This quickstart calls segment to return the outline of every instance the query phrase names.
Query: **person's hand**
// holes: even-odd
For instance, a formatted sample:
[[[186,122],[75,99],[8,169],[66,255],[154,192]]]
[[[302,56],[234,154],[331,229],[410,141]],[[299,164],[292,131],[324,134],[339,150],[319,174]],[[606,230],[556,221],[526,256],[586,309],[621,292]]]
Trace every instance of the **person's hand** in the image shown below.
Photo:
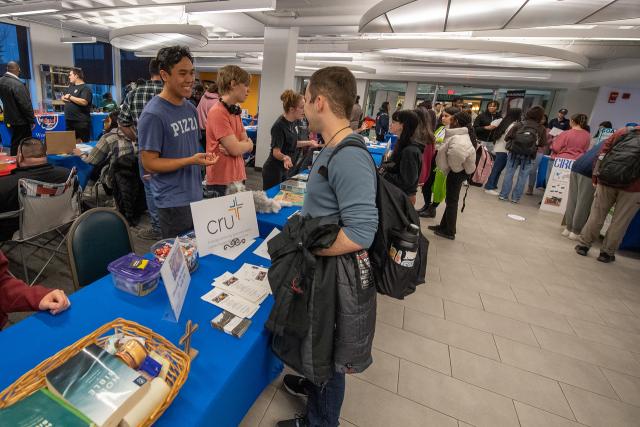
[[[71,100],[70,101],[71,95],[69,94],[65,94],[64,96],[63,94],[62,100],[66,102],[70,102]]]
[[[320,146],[318,142],[315,140],[310,140],[309,142],[309,146],[311,149],[315,149],[319,147]]]
[[[70,301],[62,290],[57,289],[50,292],[42,298],[40,302],[38,307],[40,311],[48,311],[52,314],[55,315],[67,309],[70,305]]]
[[[80,149],[76,148],[73,149],[73,154],[77,156],[81,156],[82,155],[82,151]]]
[[[487,125],[489,126],[485,126],[485,129],[489,130],[493,130],[497,128],[497,126],[491,125]]]
[[[192,164],[196,165],[205,166],[212,166],[216,164],[219,158],[220,157],[212,153],[196,153],[192,158]]]
[[[230,155],[229,154],[227,150],[226,150],[222,144],[219,144],[219,149],[220,153],[226,156]]]
[[[285,169],[288,170],[293,166],[293,164],[291,158],[288,156],[284,156],[283,159],[283,164]]]

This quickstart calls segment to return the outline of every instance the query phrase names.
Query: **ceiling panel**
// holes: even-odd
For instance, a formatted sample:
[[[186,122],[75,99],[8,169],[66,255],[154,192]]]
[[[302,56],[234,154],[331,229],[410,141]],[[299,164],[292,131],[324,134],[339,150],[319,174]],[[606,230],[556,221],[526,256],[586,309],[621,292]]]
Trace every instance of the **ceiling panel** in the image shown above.
[[[452,0],[450,7],[446,31],[453,31],[480,30],[501,29],[520,8],[525,2],[525,0],[507,0],[495,1],[490,4],[477,0]]]
[[[583,23],[590,23],[602,21],[618,20],[622,18],[629,19],[640,18],[640,0],[618,0],[603,9],[588,17]]]
[[[516,15],[506,28],[524,28],[559,25],[565,25],[571,23],[575,23],[581,20],[585,17],[610,3],[610,0],[529,0],[519,13]]]
[[[416,33],[425,32],[438,32],[443,30],[445,23],[446,11],[448,0],[416,0],[416,1],[388,12],[387,16],[394,32]]]

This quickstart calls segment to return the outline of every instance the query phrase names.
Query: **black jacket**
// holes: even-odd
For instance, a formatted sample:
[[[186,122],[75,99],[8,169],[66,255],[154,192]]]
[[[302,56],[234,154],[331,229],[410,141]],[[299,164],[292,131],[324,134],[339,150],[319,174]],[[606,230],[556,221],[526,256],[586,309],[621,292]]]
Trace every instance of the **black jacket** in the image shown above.
[[[141,216],[147,208],[143,183],[140,178],[139,172],[138,157],[133,154],[128,154],[117,158],[113,165],[113,183],[113,194],[116,206],[119,212],[126,218],[130,225],[134,226],[138,224]]]
[[[370,268],[365,268],[366,272],[361,273],[355,254],[348,254],[336,257],[316,257],[312,252],[332,246],[340,229],[337,217],[310,218],[296,215],[289,220],[280,234],[269,241],[268,246],[272,262],[268,275],[275,302],[265,327],[273,333],[272,349],[285,363],[317,385],[326,383],[333,375],[333,371],[355,373],[364,371],[372,362],[371,350],[375,328],[376,302],[376,289],[372,280],[362,279],[362,273],[372,277]]]
[[[392,157],[391,162],[384,165],[383,177],[390,182],[402,190],[406,195],[410,196],[416,193],[420,174],[422,166],[422,160],[423,146],[417,143],[413,142]]]
[[[473,125],[474,129],[477,139],[482,141],[489,142],[493,142],[496,140],[492,135],[493,131],[491,130],[484,129],[484,127],[490,125],[492,121],[497,120],[500,116],[497,112],[493,114],[489,113],[488,111],[484,111],[477,116],[475,120]]]
[[[4,119],[7,124],[15,126],[35,124],[35,117],[28,91],[22,82],[8,73],[0,78],[0,100],[2,101],[4,112]]]

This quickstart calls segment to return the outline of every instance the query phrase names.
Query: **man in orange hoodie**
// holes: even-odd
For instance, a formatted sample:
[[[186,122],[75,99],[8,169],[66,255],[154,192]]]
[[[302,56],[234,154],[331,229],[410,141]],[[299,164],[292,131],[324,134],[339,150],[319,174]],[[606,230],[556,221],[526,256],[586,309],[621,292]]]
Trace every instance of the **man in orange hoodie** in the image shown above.
[[[11,312],[24,311],[34,311],[38,310],[43,311],[47,310],[54,315],[65,310],[69,307],[70,303],[67,297],[63,291],[58,289],[49,289],[38,285],[30,286],[24,282],[12,276],[8,269],[8,261],[3,252],[0,251],[0,330],[4,327],[8,319],[7,314]]]

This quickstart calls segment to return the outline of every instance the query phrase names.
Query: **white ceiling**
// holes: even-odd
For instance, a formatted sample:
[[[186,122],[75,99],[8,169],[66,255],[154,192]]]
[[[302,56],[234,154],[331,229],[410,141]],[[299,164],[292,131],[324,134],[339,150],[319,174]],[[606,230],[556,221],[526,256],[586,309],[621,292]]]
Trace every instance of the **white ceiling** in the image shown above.
[[[111,30],[153,24],[190,24],[203,26],[208,38],[208,46],[192,49],[198,53],[197,66],[204,68],[214,68],[233,62],[260,69],[264,27],[300,27],[298,67],[301,74],[335,61],[363,72],[375,71],[379,78],[461,81],[480,80],[486,81],[535,80],[542,85],[574,85],[579,83],[581,75],[606,70],[611,61],[624,59],[627,66],[640,65],[640,0],[317,0],[277,0],[276,10],[267,12],[185,14],[185,5],[202,2],[191,0],[64,0],[58,4],[58,12],[25,16],[19,18],[65,29],[64,33],[85,34],[107,41]],[[27,4],[35,10],[45,8],[41,0],[0,0],[0,16],[9,7]],[[158,46],[146,45],[143,50],[152,52]]]

